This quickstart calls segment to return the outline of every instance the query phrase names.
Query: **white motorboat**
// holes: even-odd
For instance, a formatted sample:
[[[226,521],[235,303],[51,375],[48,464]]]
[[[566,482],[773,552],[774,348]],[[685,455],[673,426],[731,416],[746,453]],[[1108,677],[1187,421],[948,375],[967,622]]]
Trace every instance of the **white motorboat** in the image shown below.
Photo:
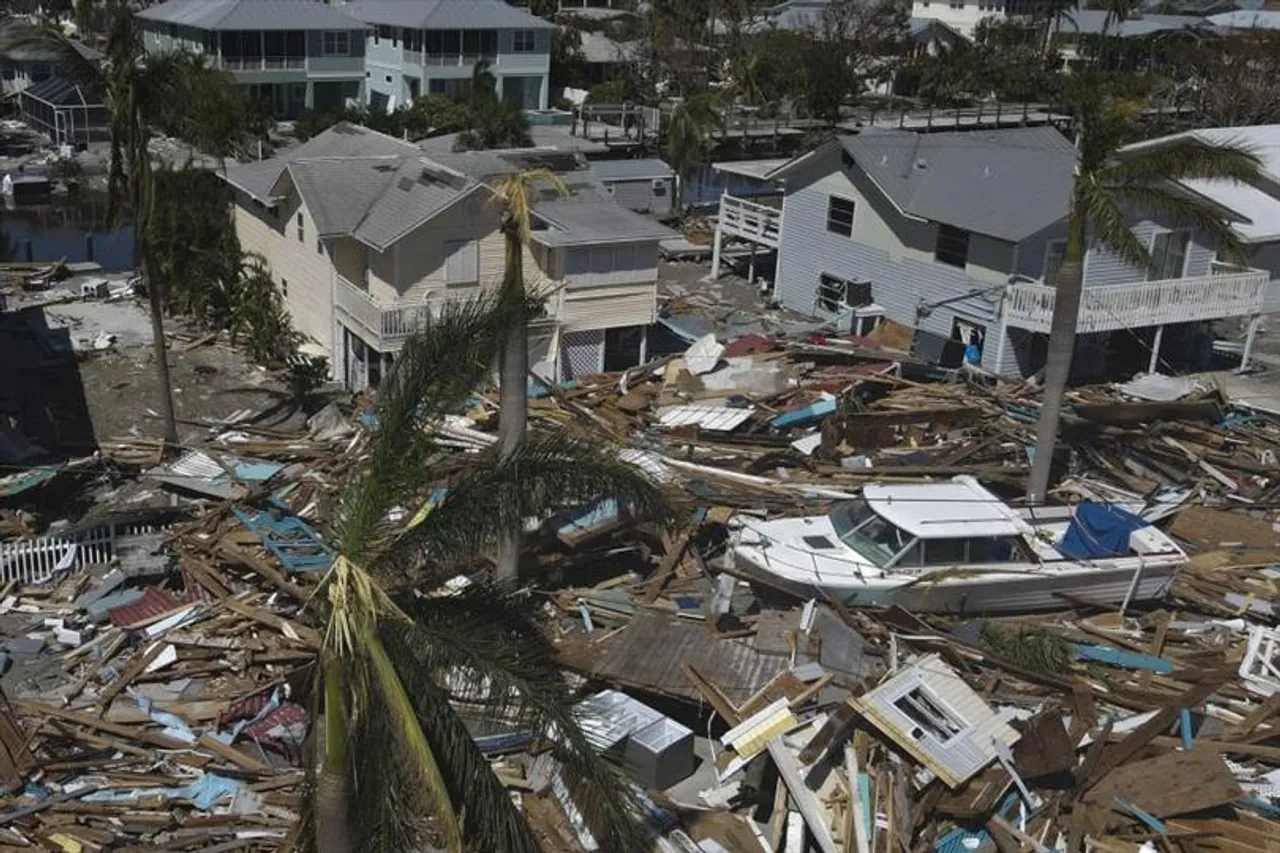
[[[826,515],[764,521],[740,514],[732,519],[730,553],[736,572],[767,585],[804,597],[833,597],[851,606],[898,606],[920,612],[987,613],[1063,608],[1082,602],[1111,605],[1163,598],[1188,557],[1171,538],[1135,514],[1114,505],[1086,502],[1073,507],[1012,508],[968,475],[940,483],[867,484],[858,499],[835,502]]]

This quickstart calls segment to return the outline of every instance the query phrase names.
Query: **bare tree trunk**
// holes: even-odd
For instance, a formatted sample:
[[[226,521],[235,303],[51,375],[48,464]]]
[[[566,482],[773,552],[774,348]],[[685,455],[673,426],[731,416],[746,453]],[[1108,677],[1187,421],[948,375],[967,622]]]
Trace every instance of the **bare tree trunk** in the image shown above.
[[[1058,278],[1048,346],[1047,361],[1041,406],[1037,429],[1037,440],[1027,497],[1034,503],[1043,502],[1048,491],[1053,455],[1057,443],[1061,410],[1071,367],[1083,287],[1083,265],[1086,223],[1083,206],[1073,199],[1064,260]]]
[[[175,448],[178,444],[178,438],[171,380],[167,355],[166,337],[164,332],[163,297],[160,284],[152,274],[154,268],[149,249],[143,249],[141,255],[143,280],[147,290],[150,310],[154,350],[159,386],[161,415],[163,420],[165,445]]]
[[[325,718],[325,756],[316,783],[315,808],[315,839],[317,853],[356,853],[348,831],[346,750],[347,746],[347,732],[343,698],[341,670],[336,660],[330,658],[324,664]]]
[[[518,224],[507,217],[503,227],[506,244],[506,254],[502,298],[512,313],[510,323],[501,345],[499,374],[500,382],[499,451],[504,458],[520,448],[526,434],[528,413],[527,388],[529,373],[527,318],[525,314],[526,299],[524,291],[522,246]],[[519,525],[501,535],[498,547],[497,580],[511,584],[517,579],[521,546],[521,529]]]

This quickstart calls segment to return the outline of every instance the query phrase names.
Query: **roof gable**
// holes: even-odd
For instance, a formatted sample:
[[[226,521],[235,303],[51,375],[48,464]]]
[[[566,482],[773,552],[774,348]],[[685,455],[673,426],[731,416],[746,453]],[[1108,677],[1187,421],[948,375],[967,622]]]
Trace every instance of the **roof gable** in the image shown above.
[[[903,215],[930,220],[1015,243],[1066,217],[1074,172],[1075,151],[1057,131],[1048,127],[921,134],[909,131],[873,128],[839,138],[816,150],[800,156],[764,176],[766,180],[782,178],[837,151],[842,155],[827,168],[858,168]]]

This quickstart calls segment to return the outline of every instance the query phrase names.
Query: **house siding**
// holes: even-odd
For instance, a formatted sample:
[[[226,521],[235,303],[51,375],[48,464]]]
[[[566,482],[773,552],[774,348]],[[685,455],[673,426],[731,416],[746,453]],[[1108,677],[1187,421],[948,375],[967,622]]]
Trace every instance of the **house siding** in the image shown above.
[[[847,174],[837,168],[834,156],[789,180],[782,215],[782,250],[779,254],[776,293],[780,301],[789,308],[822,316],[816,300],[820,274],[826,273],[850,279],[872,281],[872,298],[895,321],[941,335],[948,336],[957,317],[986,327],[988,335],[984,352],[984,366],[994,358],[998,299],[993,296],[962,298],[965,294],[1003,282],[1009,275],[987,265],[1012,262],[1013,247],[975,234],[971,239],[971,256],[983,263],[971,263],[965,271],[934,262],[932,249],[936,235],[935,223],[909,220],[897,213],[864,176]],[[852,239],[826,231],[826,217],[830,194],[854,200],[855,209]],[[937,308],[917,322],[917,306],[957,298],[957,303]]]
[[[566,332],[634,326],[647,326],[656,321],[656,285],[652,283],[577,288],[569,288],[564,291],[559,310],[559,318]]]
[[[272,277],[278,286],[282,280],[289,282],[285,302],[295,328],[312,339],[332,355],[333,334],[332,276],[328,248],[317,254],[315,225],[300,198],[293,193],[279,205],[280,217],[275,216],[270,209],[259,209],[247,195],[237,192],[235,215],[236,233],[243,251],[260,254],[265,260]],[[303,217],[304,240],[298,242],[296,218],[299,212]]]

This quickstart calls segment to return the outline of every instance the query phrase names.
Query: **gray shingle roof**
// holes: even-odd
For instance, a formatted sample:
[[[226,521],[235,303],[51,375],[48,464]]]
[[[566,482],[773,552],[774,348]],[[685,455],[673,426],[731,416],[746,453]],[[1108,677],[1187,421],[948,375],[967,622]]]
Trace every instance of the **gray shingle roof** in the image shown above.
[[[360,30],[369,29],[366,24],[336,8],[313,0],[171,0],[139,12],[137,17],[205,30]]]
[[[1059,26],[1061,34],[1068,35],[1076,33],[1096,35],[1102,33],[1105,25],[1110,35],[1127,38],[1140,37],[1156,33],[1208,27],[1209,22],[1199,16],[1145,14],[1140,18],[1132,18],[1117,22],[1107,20],[1108,13],[1102,9],[1078,9],[1063,15]]]
[[[1016,243],[1066,216],[1076,158],[1070,143],[1053,128],[1018,128],[1005,130],[923,134],[899,130],[871,129],[839,139],[842,148],[902,212]]]
[[[590,168],[595,177],[602,181],[666,179],[674,176],[674,169],[660,159],[652,158],[644,159],[626,159],[593,161]]]
[[[535,213],[550,224],[550,228],[533,232],[533,239],[547,246],[558,246],[667,239],[678,235],[673,230],[610,201],[585,201],[572,198],[538,203]]]
[[[477,187],[478,183],[426,158],[415,146],[358,126],[343,123],[330,128],[282,157],[229,167],[224,179],[261,201],[271,203],[286,175],[302,196],[321,236],[349,235],[381,250]]]
[[[367,23],[423,29],[551,29],[554,25],[523,10],[512,6],[502,0],[363,0],[344,7],[349,14]]]

